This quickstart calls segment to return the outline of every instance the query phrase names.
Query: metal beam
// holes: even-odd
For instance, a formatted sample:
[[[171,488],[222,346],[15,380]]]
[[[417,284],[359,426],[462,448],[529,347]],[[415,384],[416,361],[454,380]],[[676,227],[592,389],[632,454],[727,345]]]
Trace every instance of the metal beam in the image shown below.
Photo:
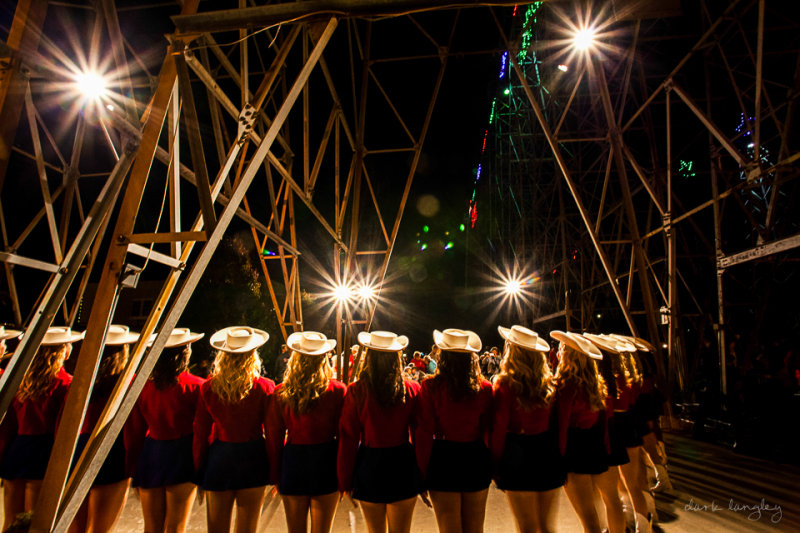
[[[789,250],[800,246],[800,234],[776,241],[760,245],[736,254],[725,256],[717,257],[717,268],[724,269],[746,262]]]

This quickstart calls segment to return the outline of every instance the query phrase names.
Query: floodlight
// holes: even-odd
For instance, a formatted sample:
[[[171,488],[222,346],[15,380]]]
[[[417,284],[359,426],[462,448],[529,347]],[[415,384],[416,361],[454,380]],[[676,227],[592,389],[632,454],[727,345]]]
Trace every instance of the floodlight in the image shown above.
[[[593,28],[585,27],[578,30],[573,37],[573,44],[574,48],[584,51],[590,49],[594,44],[595,31]]]
[[[352,292],[351,288],[346,285],[342,284],[337,284],[333,290],[333,295],[336,300],[340,302],[344,302],[349,301],[352,297]]]
[[[374,287],[370,285],[363,284],[356,291],[359,297],[363,300],[368,300],[374,297],[376,292]]]
[[[107,84],[105,79],[100,74],[90,71],[79,73],[75,78],[75,82],[81,94],[88,100],[98,99],[106,94],[107,90]]]
[[[503,288],[504,292],[509,295],[516,295],[520,293],[522,289],[522,283],[517,279],[512,279],[505,282]]]

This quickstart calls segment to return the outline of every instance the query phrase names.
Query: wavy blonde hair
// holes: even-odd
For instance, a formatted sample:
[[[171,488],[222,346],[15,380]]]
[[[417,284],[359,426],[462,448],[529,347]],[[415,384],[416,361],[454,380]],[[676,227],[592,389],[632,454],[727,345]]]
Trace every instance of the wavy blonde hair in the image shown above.
[[[41,345],[38,350],[16,394],[16,398],[21,402],[31,399],[35,400],[47,393],[51,386],[56,375],[62,367],[72,348],[71,344],[63,344],[59,345]]]
[[[403,377],[402,352],[385,352],[364,348],[364,364],[359,375],[359,379],[367,383],[369,391],[374,395],[377,402],[381,407],[390,407],[405,402],[406,392]]]
[[[253,382],[260,374],[261,360],[256,350],[244,353],[230,353],[219,350],[214,361],[210,381],[211,390],[220,397],[223,402],[231,404],[240,402],[248,395],[253,386]]]
[[[526,409],[533,407],[547,407],[553,399],[555,392],[555,382],[547,360],[547,355],[543,352],[524,348],[506,341],[504,349],[504,356],[500,366],[501,371],[495,381],[495,385],[506,384],[514,393],[520,406]]]
[[[559,350],[561,354],[561,359],[558,365],[555,379],[559,388],[568,383],[574,384],[578,389],[586,394],[590,408],[595,411],[605,409],[605,400],[608,395],[605,381],[599,373],[594,360],[562,342]]]
[[[634,352],[625,352],[620,354],[621,364],[625,374],[627,384],[641,386],[642,382],[641,364],[638,359],[638,355]]]
[[[286,402],[292,410],[299,414],[307,413],[313,406],[315,402],[327,389],[332,376],[332,370],[328,364],[326,355],[317,356],[298,353],[293,351],[290,357],[282,386],[279,392],[280,398]]]
[[[456,401],[476,395],[481,389],[483,378],[481,373],[478,359],[470,353],[451,352],[444,350],[440,350],[439,360],[434,378],[444,383],[450,396]]]

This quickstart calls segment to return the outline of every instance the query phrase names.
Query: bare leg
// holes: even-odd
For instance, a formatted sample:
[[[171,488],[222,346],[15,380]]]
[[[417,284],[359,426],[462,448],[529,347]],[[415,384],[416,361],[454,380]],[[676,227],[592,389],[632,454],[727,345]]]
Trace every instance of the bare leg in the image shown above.
[[[119,517],[126,501],[130,482],[130,478],[112,484],[95,486],[91,488],[88,498],[89,505],[88,522],[87,530],[93,533],[106,533],[110,531]]]
[[[386,533],[387,527],[387,504],[359,501],[367,528],[368,533]]]
[[[602,497],[606,512],[606,518],[610,533],[621,533],[625,531],[625,519],[618,490],[619,474],[617,468],[609,468],[609,470],[601,474],[591,476],[593,482],[598,489]]]
[[[462,522],[461,497],[461,493],[437,491],[430,491],[430,497],[433,505],[439,533],[461,533],[463,530]]]
[[[82,503],[68,529],[68,533],[83,533],[87,531],[88,527],[88,497]]]
[[[281,496],[283,503],[285,512],[287,527],[289,533],[306,533],[308,517],[311,500],[310,496],[283,495]]]
[[[42,483],[42,480],[25,480],[25,485],[24,489],[25,501],[24,510],[32,510],[36,504],[41,487]]]
[[[311,533],[330,533],[333,521],[340,497],[338,491],[330,494],[311,497],[311,503],[310,507],[311,515]]]
[[[537,504],[536,506],[537,493],[530,491],[516,491],[506,490],[505,493],[514,517],[519,533],[537,533],[539,521]]]
[[[165,527],[166,509],[166,496],[164,488],[155,488],[149,489],[139,488],[138,492],[144,520],[144,533],[157,533],[163,531]]]
[[[235,494],[237,514],[235,533],[249,533],[257,531],[259,521],[261,514],[261,510],[266,494],[266,486],[262,486],[252,488],[236,490]]]
[[[411,523],[414,509],[417,497],[415,497],[391,503],[386,505],[386,513],[389,533],[409,533],[411,529]]]
[[[479,533],[483,532],[486,507],[486,502],[488,494],[488,488],[480,491],[461,493],[461,521],[463,533]]]
[[[207,529],[208,533],[230,533],[230,528],[232,517],[233,506],[235,499],[234,497],[235,491],[206,491],[207,499]]]
[[[25,491],[26,480],[3,480],[4,504],[4,514],[3,531],[5,531],[13,522],[16,515],[25,511]]]
[[[585,533],[598,533],[601,529],[600,522],[594,504],[594,487],[592,481],[593,476],[586,474],[580,474],[569,472],[564,488],[570,502],[581,522]],[[614,529],[611,533],[616,533]]]
[[[629,459],[629,463],[620,466],[623,480],[630,496],[634,507],[635,512],[646,516],[648,512],[646,500],[644,496],[644,491],[648,489],[641,484],[642,474],[642,467],[640,453],[641,447],[627,448]]]
[[[189,482],[165,487],[166,505],[166,512],[164,526],[165,533],[183,533],[186,527],[197,488],[195,484]]]

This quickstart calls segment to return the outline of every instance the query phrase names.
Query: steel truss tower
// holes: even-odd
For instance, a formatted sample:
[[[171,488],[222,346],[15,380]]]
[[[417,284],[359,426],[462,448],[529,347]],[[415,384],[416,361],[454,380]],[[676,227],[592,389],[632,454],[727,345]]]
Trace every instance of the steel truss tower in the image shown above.
[[[531,55],[520,56],[521,32],[506,32],[507,13],[516,2],[422,2],[418,0],[317,0],[254,5],[244,0],[226,3],[224,10],[198,12],[198,0],[182,1],[157,71],[151,71],[123,21],[136,6],[97,0],[80,17],[89,17],[89,49],[84,62],[114,70],[113,96],[91,113],[53,99],[79,63],[60,36],[44,32],[46,18],[74,16],[75,6],[38,0],[20,0],[0,58],[0,226],[5,290],[17,324],[27,332],[0,379],[0,413],[5,413],[46,329],[53,321],[74,324],[93,267],[101,274],[31,531],[66,531],[221,239],[232,223],[249,226],[275,312],[284,335],[303,328],[303,295],[318,279],[330,284],[372,282],[381,290],[449,58],[487,52],[474,35],[493,35],[508,52],[516,116],[506,116],[524,140],[526,166],[517,165],[506,182],[517,198],[524,240],[519,256],[560,274],[552,296],[540,299],[528,320],[564,315],[570,328],[592,327],[596,309],[613,301],[630,330],[668,343],[670,379],[680,385],[688,365],[678,322],[694,307],[703,317],[711,312],[694,280],[717,279],[715,323],[724,347],[726,280],[757,259],[783,256],[798,243],[792,120],[798,86],[797,21],[765,1],[699,5],[695,26],[687,29],[665,15],[622,10],[615,2],[597,9],[620,34],[598,35],[598,43],[614,43],[613,50],[576,58],[561,75],[560,11],[574,9],[567,3],[544,4]],[[153,346],[137,345],[82,456],[70,475],[68,471],[118,293],[149,262],[166,268],[161,292],[143,328],[143,340],[158,330]],[[380,299],[354,307],[336,306],[338,339],[344,345],[354,326],[368,327]],[[724,240],[731,219],[740,222],[752,239]],[[164,203],[155,220],[142,212],[143,201],[154,196]],[[22,278],[41,295],[33,303],[23,299],[16,280]],[[747,127],[736,133],[727,125],[733,108]],[[693,162],[691,181],[679,181],[681,160]],[[307,249],[330,249],[330,264],[321,264]],[[711,273],[688,257],[712,257]],[[666,335],[659,324],[662,305],[670,324]]]

